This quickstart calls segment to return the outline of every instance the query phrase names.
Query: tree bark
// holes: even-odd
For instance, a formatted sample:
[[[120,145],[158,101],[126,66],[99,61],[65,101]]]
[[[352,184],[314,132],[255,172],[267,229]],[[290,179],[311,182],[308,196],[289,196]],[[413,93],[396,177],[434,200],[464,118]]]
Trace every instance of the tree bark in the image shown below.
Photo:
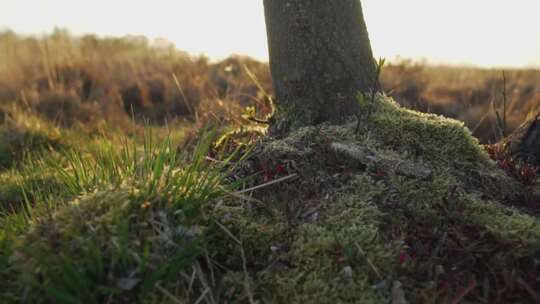
[[[526,121],[508,137],[503,142],[503,146],[506,152],[510,154],[513,158],[521,160],[535,166],[540,166],[540,112],[539,112]]]
[[[361,5],[359,0],[264,0],[265,15],[267,30],[272,78],[277,100],[277,113],[273,122],[272,131],[281,132],[303,126],[329,121],[338,122],[351,115],[356,114],[359,109],[356,97],[359,92],[368,92],[376,80],[376,68]]]

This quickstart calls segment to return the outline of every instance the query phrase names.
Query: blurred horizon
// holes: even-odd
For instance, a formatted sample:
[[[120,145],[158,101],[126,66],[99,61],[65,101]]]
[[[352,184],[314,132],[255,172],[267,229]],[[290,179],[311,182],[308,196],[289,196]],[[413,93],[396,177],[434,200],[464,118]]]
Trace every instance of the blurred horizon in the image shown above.
[[[213,60],[223,59],[233,54],[244,55],[263,61],[268,61],[266,34],[262,1],[238,0],[231,2],[220,2],[201,0],[187,4],[166,0],[156,0],[150,5],[146,2],[121,0],[113,1],[98,0],[91,2],[56,0],[7,0],[0,11],[0,31],[9,30],[19,35],[39,36],[52,33],[55,28],[65,29],[75,36],[93,34],[99,37],[145,36],[151,41],[157,38],[172,42],[177,49],[193,55],[204,55]],[[536,0],[518,0],[515,5],[508,5],[502,0],[478,0],[473,3],[462,0],[457,0],[447,3],[425,0],[410,0],[406,2],[391,0],[364,0],[362,2],[375,57],[384,57],[392,61],[402,58],[434,65],[468,66],[490,68],[540,68],[540,22],[534,15],[540,5]]]

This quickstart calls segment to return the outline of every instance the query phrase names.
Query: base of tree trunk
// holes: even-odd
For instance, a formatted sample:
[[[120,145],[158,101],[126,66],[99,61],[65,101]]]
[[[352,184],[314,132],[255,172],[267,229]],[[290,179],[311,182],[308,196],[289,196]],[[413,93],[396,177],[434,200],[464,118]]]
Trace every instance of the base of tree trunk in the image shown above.
[[[264,3],[269,46],[270,64],[277,109],[280,116],[276,117],[270,133],[274,135],[280,135],[301,127],[319,124],[324,122],[343,123],[350,115],[356,115],[359,111],[357,96],[359,92],[369,92],[373,87],[376,80],[376,68],[360,1],[356,0],[324,1],[318,0],[265,0]]]

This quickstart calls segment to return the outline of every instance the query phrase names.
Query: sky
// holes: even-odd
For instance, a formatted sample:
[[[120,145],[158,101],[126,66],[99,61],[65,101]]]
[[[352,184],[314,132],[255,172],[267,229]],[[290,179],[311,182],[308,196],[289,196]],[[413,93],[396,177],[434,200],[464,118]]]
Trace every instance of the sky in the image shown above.
[[[0,29],[7,28],[22,34],[40,34],[49,33],[56,27],[66,28],[74,34],[94,33],[103,36],[144,35],[150,38],[164,38],[172,42],[180,49],[193,54],[204,54],[214,59],[223,58],[233,53],[248,55],[265,61],[268,57],[267,44],[262,0],[56,0],[0,0]],[[536,15],[540,10],[540,0],[362,0],[366,20],[375,57],[384,57],[391,60],[400,57],[437,63],[474,65],[488,67],[540,67],[540,18]]]

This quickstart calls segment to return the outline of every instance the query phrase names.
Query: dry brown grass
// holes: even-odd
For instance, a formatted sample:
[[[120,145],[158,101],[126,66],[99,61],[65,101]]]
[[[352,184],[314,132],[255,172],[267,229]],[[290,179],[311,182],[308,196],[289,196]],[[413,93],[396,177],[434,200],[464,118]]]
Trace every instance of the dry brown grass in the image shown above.
[[[64,127],[83,126],[88,127],[104,121],[111,124],[128,126],[133,116],[135,121],[158,125],[180,121],[203,123],[209,120],[224,122],[239,122],[244,107],[256,105],[261,111],[269,111],[263,92],[246,72],[246,68],[254,74],[266,91],[270,91],[271,83],[267,65],[245,57],[235,56],[214,64],[204,57],[194,57],[173,49],[153,46],[145,38],[137,37],[115,38],[97,38],[90,35],[78,38],[70,36],[66,31],[58,30],[51,35],[41,39],[21,37],[9,32],[0,33],[0,105],[16,104]]]
[[[143,37],[100,38],[90,35],[76,38],[61,29],[42,39],[21,37],[9,32],[0,33],[0,104],[16,103],[25,106],[41,116],[67,127],[75,125],[91,126],[103,121],[118,126],[129,127],[132,115],[137,120],[159,125],[180,121],[196,122],[217,121],[222,124],[239,123],[245,107],[254,105],[261,117],[271,111],[265,92],[272,92],[268,65],[245,57],[234,56],[219,62],[212,62],[206,57],[194,57],[171,48],[154,47]],[[536,110],[540,104],[540,70],[506,70],[506,113],[502,113],[504,85],[502,71],[460,67],[435,67],[403,60],[385,67],[381,73],[384,90],[403,105],[421,111],[434,113],[462,120],[483,143],[494,142],[500,138],[495,111],[506,118],[506,134],[523,122],[529,112]],[[245,71],[246,66],[256,78],[262,90]]]
[[[434,113],[458,119],[464,122],[482,142],[493,142],[498,141],[496,111],[503,117],[503,104],[505,87],[502,70],[459,67],[446,67],[442,66],[432,67],[407,61],[388,66],[383,72],[382,79],[385,90],[402,104],[421,111]],[[540,70],[506,70],[506,112],[507,122],[506,133],[510,133],[524,121],[529,113],[538,109],[540,105]]]

